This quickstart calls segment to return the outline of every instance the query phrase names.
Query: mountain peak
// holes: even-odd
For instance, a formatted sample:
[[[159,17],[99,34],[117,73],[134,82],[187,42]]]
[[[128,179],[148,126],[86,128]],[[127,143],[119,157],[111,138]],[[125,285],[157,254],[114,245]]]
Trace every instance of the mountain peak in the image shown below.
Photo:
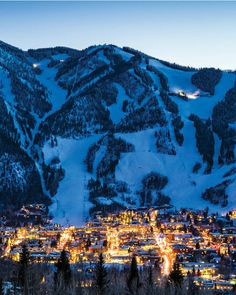
[[[2,196],[0,201],[4,208],[15,207],[40,200],[48,206],[51,202],[50,210],[56,221],[79,223],[89,214],[100,210],[110,211],[125,207],[154,206],[158,204],[171,203],[177,207],[191,206],[198,208],[209,206],[211,210],[220,210],[231,209],[235,201],[234,191],[236,180],[235,165],[236,107],[235,74],[214,69],[196,69],[181,66],[156,59],[132,48],[105,44],[92,46],[83,50],[76,50],[61,46],[51,48],[31,49],[26,52],[1,42],[0,47],[5,51],[1,52],[0,83],[1,135],[3,139],[0,145]],[[28,183],[33,175],[35,180],[34,188]],[[15,184],[7,180],[11,177],[15,179]]]

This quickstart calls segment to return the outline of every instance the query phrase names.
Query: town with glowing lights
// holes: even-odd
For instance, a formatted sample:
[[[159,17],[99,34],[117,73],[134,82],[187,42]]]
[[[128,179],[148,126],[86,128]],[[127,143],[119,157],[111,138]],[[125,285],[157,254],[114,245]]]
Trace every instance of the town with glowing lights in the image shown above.
[[[89,287],[92,283],[92,277],[99,255],[103,255],[105,264],[108,269],[120,269],[129,267],[132,257],[135,257],[139,269],[152,268],[155,274],[153,281],[161,276],[167,277],[177,262],[185,280],[190,276],[195,287],[199,290],[217,290],[225,294],[234,294],[236,282],[236,211],[230,211],[224,216],[209,213],[208,209],[195,211],[184,209],[177,211],[170,205],[164,205],[159,207],[149,208],[129,209],[115,213],[104,214],[96,213],[84,226],[78,227],[73,226],[63,227],[57,224],[53,224],[46,218],[39,218],[40,214],[43,215],[43,206],[36,205],[28,207],[23,207],[18,215],[24,225],[17,227],[2,225],[0,234],[1,260],[10,260],[14,262],[19,262],[23,246],[27,246],[30,263],[50,265],[56,264],[63,250],[67,253],[70,264],[77,272],[89,273],[83,284]]]

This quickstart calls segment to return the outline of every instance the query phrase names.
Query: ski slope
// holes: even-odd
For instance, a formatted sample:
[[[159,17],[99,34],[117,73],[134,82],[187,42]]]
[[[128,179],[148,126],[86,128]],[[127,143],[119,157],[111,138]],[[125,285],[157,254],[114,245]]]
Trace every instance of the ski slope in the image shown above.
[[[95,135],[88,138],[78,140],[58,138],[58,146],[52,148],[49,143],[45,144],[43,151],[46,163],[49,163],[51,159],[56,156],[60,158],[61,164],[65,171],[65,178],[60,182],[58,192],[54,198],[53,196],[53,203],[50,208],[50,212],[54,218],[54,222],[66,225],[80,225],[84,223],[91,207],[91,204],[88,199],[88,193],[86,187],[87,183],[91,176],[86,171],[84,160],[89,147],[99,139],[100,135]]]
[[[196,147],[194,132],[194,128],[191,121],[186,122],[183,132],[185,140],[183,146],[178,148],[177,156],[157,153],[155,145],[154,130],[152,129],[135,133],[125,134],[119,134],[120,137],[135,146],[135,152],[123,154],[119,163],[116,169],[116,179],[127,182],[136,200],[138,200],[138,196],[137,192],[141,190],[141,181],[149,172],[157,172],[168,177],[169,180],[167,186],[161,191],[170,197],[173,205],[177,208],[186,207],[203,209],[208,206],[211,211],[224,212],[235,208],[236,196],[235,192],[230,194],[228,206],[224,208],[210,203],[202,199],[201,195],[207,188],[219,184],[222,180],[225,173],[230,170],[231,166],[224,166],[220,168],[214,169],[212,173],[207,175],[202,173],[204,165]],[[191,171],[196,162],[200,162],[203,166],[200,172],[196,175]],[[232,191],[235,185],[229,188]]]

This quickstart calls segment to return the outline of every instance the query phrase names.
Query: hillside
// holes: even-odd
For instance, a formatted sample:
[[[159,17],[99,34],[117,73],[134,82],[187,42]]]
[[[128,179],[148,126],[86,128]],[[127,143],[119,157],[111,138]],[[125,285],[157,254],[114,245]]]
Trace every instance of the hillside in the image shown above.
[[[80,51],[64,47],[60,47],[23,51],[5,43],[0,42],[0,199],[1,210],[16,210],[23,204],[38,202],[48,205],[54,220],[66,224],[81,224],[89,214],[100,210],[110,211],[125,207],[153,206],[170,203],[177,207],[209,208],[214,211],[224,212],[235,207],[236,197],[236,165],[235,161],[236,127],[236,94],[235,73],[222,71],[214,68],[196,69],[177,65],[162,61],[130,48],[122,48],[112,45],[93,46]]]

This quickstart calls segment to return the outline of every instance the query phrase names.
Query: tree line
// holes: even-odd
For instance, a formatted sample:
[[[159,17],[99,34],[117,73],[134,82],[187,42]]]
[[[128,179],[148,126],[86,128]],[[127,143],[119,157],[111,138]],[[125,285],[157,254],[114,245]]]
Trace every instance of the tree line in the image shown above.
[[[30,254],[27,246],[23,245],[19,261],[16,263],[8,260],[0,259],[0,295],[4,294],[31,295],[45,294],[62,295],[119,295],[141,295],[145,294],[152,295],[171,295],[210,294],[198,290],[193,281],[193,272],[189,272],[186,278],[183,275],[178,262],[174,263],[173,268],[168,276],[162,276],[159,264],[138,267],[137,259],[135,255],[132,256],[130,264],[114,267],[106,266],[102,252],[99,254],[96,262],[92,264],[80,261],[75,265],[70,264],[67,251],[63,249],[58,260],[55,264],[33,263],[30,259]],[[11,291],[6,291],[7,284],[12,286]]]

